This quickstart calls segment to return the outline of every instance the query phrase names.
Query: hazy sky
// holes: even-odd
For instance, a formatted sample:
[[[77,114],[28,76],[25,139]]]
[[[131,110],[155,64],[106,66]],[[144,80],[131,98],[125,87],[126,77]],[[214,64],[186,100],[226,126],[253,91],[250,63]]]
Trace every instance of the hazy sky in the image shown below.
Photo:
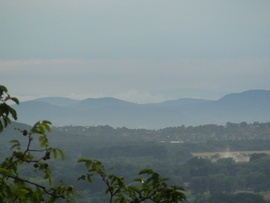
[[[1,84],[7,86],[12,94],[17,96],[22,100],[38,97],[49,96],[62,96],[80,99],[91,97],[99,97],[110,96],[139,103],[154,102],[185,97],[191,97],[217,99],[228,93],[245,91],[251,89],[270,89],[270,0],[228,0],[224,1],[210,0],[197,1],[193,0],[114,0],[48,0],[44,1],[28,0],[18,0],[8,1],[2,0],[0,4],[0,68]]]

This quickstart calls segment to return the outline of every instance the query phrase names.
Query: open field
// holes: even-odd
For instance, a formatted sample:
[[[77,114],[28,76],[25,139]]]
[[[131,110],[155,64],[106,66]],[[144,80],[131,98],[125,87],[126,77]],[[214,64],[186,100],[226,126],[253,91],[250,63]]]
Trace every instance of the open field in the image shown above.
[[[212,159],[214,161],[221,158],[226,158],[230,157],[234,159],[238,162],[245,162],[249,161],[249,158],[250,154],[259,153],[263,153],[270,154],[270,150],[263,150],[261,151],[234,151],[216,152],[208,152],[196,153],[192,153],[193,156],[199,157]]]

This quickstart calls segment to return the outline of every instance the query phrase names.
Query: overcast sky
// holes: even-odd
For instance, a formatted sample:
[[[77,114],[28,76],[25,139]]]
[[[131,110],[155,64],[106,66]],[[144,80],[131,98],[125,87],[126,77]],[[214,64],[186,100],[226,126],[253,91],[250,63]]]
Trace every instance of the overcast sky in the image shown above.
[[[28,0],[20,0],[6,1],[2,0],[0,4],[0,68],[1,84],[7,86],[10,92],[21,100],[47,96],[61,96],[79,99],[109,96],[140,103],[156,102],[187,97],[217,99],[228,93],[237,92],[253,89],[270,89],[270,0],[228,0],[224,1],[210,0],[197,1],[193,0],[114,0],[48,0],[44,1]]]

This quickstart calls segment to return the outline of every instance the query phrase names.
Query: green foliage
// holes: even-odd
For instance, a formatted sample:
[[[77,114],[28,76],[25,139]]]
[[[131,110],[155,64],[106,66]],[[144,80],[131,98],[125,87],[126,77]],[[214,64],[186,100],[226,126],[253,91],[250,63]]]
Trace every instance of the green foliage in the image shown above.
[[[4,161],[0,164],[0,202],[54,202],[59,198],[64,198],[68,201],[72,200],[73,190],[70,190],[71,186],[57,185],[52,185],[52,172],[48,160],[51,159],[51,152],[56,160],[59,153],[62,158],[64,158],[64,154],[62,150],[50,147],[46,133],[51,129],[50,127],[51,123],[47,120],[38,122],[32,127],[30,131],[18,129],[26,141],[26,146],[22,145],[20,141],[16,139],[9,141],[12,145],[10,149],[14,152],[10,156],[6,157]],[[1,100],[0,109],[0,132],[11,123],[10,115],[13,119],[17,119],[17,115],[15,110],[6,103],[10,100],[19,105],[18,99],[9,95],[6,87],[0,85],[0,102]],[[31,180],[31,177],[23,177],[20,173],[20,168],[24,166],[32,168],[33,174],[37,173],[42,174],[42,179],[47,180],[47,185],[44,186]],[[32,147],[35,139],[38,139],[39,146]]]
[[[110,195],[110,202],[129,203],[135,203],[142,202],[148,200],[158,203],[161,202],[180,202],[185,200],[186,198],[184,193],[185,189],[183,187],[174,185],[169,185],[165,182],[169,179],[165,178],[162,178],[159,173],[156,172],[151,169],[144,169],[139,172],[139,175],[144,177],[138,177],[133,180],[133,182],[127,185],[123,177],[111,174],[107,174],[103,165],[100,161],[82,158],[77,161],[83,163],[84,163],[88,171],[86,174],[79,177],[78,180],[85,180],[92,184],[92,176],[99,176],[105,184],[107,189],[106,189],[105,193]]]
[[[11,97],[8,93],[7,87],[0,85],[0,132],[2,132],[5,127],[11,123],[10,114],[12,118],[16,120],[17,118],[17,114],[15,110],[7,104],[7,102],[12,101],[16,103],[17,104],[19,104],[19,100],[17,98],[13,97]]]

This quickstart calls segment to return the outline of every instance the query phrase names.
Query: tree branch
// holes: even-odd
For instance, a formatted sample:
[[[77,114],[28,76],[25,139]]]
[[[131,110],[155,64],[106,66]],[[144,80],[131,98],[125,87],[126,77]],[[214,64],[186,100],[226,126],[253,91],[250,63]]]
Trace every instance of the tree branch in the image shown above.
[[[65,199],[65,197],[61,195],[56,195],[48,191],[45,186],[40,185],[36,183],[23,179],[9,175],[7,175],[8,177],[13,179],[16,180],[24,182],[35,186],[41,189],[47,194],[54,197],[58,198],[62,198]]]

